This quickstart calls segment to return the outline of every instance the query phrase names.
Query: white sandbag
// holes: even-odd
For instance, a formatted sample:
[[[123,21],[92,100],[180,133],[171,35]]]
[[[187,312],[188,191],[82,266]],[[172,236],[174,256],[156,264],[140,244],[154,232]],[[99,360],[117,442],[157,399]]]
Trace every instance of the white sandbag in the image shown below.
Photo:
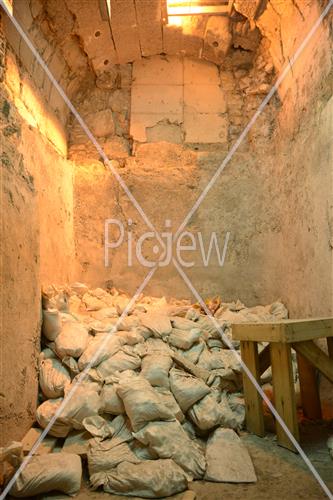
[[[19,475],[10,492],[11,495],[18,498],[27,497],[34,497],[41,494],[53,491],[62,492],[73,497],[80,490],[82,474],[81,458],[77,455],[66,453],[55,453],[36,456],[33,456]]]
[[[183,330],[192,330],[193,328],[197,328],[197,324],[193,321],[189,319],[175,316],[171,318],[171,321],[173,328]]]
[[[114,307],[102,307],[104,308],[97,310],[99,311],[92,311],[91,316],[98,320],[102,320],[108,318],[118,318],[118,316],[117,309]]]
[[[105,380],[112,375],[117,371],[121,372],[127,370],[134,370],[138,369],[141,365],[141,359],[138,355],[134,353],[133,348],[129,346],[123,346],[120,350],[110,357],[99,364],[96,370],[100,377]]]
[[[200,430],[205,431],[211,430],[219,425],[221,420],[221,410],[219,405],[220,399],[220,394],[218,390],[216,390],[205,396],[198,402],[192,406],[188,412],[188,416],[192,421]]]
[[[113,429],[110,421],[105,420],[104,418],[99,415],[95,415],[93,416],[85,417],[82,422],[83,428],[93,436],[103,439],[106,439],[107,437],[111,437],[113,433]]]
[[[61,328],[61,321],[59,313],[57,309],[42,310],[42,333],[47,339],[51,341],[55,341],[60,332]]]
[[[89,364],[92,368],[97,366],[111,356],[117,353],[122,347],[125,343],[124,339],[111,333],[100,333],[93,337],[89,335],[89,340],[87,345],[84,351],[80,357],[78,363],[79,368],[82,372]]]
[[[45,401],[37,408],[36,413],[36,419],[41,428],[45,429],[55,415],[63,401],[63,398],[58,398]],[[56,437],[66,437],[72,429],[72,425],[67,421],[67,422],[60,416],[54,423],[51,428],[48,432],[49,435]]]
[[[157,392],[153,388],[149,382],[141,376],[133,377],[121,379],[117,388],[117,393],[123,401],[125,407],[126,413],[129,418],[134,431],[137,431],[149,422],[157,420],[171,420],[175,417],[172,413],[163,403]]]
[[[112,438],[101,441],[95,440],[91,441],[89,450],[87,455],[90,480],[93,489],[96,489],[104,484],[104,478],[105,480],[104,472],[114,468],[119,464],[123,462],[139,463],[140,461],[126,442],[119,442],[119,438]]]
[[[141,314],[139,317],[141,321],[141,324],[153,332],[154,337],[159,338],[163,338],[167,336],[171,333],[172,328],[170,320],[166,314],[160,313],[150,312],[152,313]]]
[[[238,436],[233,430],[218,428],[210,436],[208,440],[206,453],[207,465],[205,479],[209,481],[238,483],[247,483],[256,482],[257,480],[252,461],[248,451]]]
[[[77,358],[81,356],[87,345],[88,341],[88,332],[86,327],[78,322],[66,322],[62,327],[61,331],[57,337],[55,341],[55,347],[57,355],[61,358],[67,356],[71,356]]]
[[[198,342],[193,345],[190,349],[176,351],[178,352],[183,356],[190,361],[195,364],[197,364],[201,354],[203,350],[207,350],[207,347],[205,342],[201,339]]]
[[[153,354],[149,354],[143,357],[142,361],[141,374],[149,381],[152,386],[157,386],[169,388],[169,371],[173,363],[172,358],[168,354],[158,353]]]
[[[170,370],[170,387],[173,394],[183,412],[185,412],[194,404],[201,399],[210,392],[210,388],[200,379],[178,369],[174,368]]]
[[[194,343],[198,342],[201,336],[201,331],[197,328],[193,328],[190,330],[184,330],[173,328],[170,335],[168,337],[168,343],[175,347],[183,349],[190,349]]]
[[[156,387],[155,389],[158,393],[162,401],[165,405],[172,413],[176,419],[180,422],[184,421],[185,417],[183,413],[176,400],[171,392],[171,391],[164,387]]]
[[[198,479],[202,477],[205,471],[206,464],[204,455],[198,445],[192,440],[188,436],[178,421],[172,421],[170,422],[151,422],[138,432],[134,433],[134,437],[142,443],[151,449],[161,458],[171,458],[192,478]]]
[[[114,335],[124,340],[124,344],[127,345],[133,346],[139,343],[143,343],[145,340],[143,336],[139,333],[136,331],[131,331],[121,330],[117,332]]]
[[[65,387],[71,383],[71,378],[69,373],[67,369],[58,359],[54,358],[49,358],[41,361],[39,368],[39,381],[41,389],[44,395],[48,398],[57,398],[63,396]]]
[[[101,405],[101,399],[96,389],[99,385],[89,382],[83,382],[76,385],[75,379],[74,379],[71,386],[66,387],[65,396],[66,397],[75,385],[75,387],[61,414],[61,418],[70,423],[74,429],[80,430],[84,428],[83,424],[83,420],[87,417],[98,415]]]
[[[116,386],[113,384],[105,384],[102,389],[101,394],[101,411],[104,413],[108,413],[114,415],[119,415],[125,413],[125,408],[122,399],[118,395],[116,391]]]
[[[187,489],[188,479],[186,474],[176,463],[169,459],[165,460],[148,460],[137,464],[133,464],[128,462],[123,462],[114,469],[99,473],[104,476],[103,483],[105,492],[127,496],[131,496],[147,498],[161,498],[173,495]]]

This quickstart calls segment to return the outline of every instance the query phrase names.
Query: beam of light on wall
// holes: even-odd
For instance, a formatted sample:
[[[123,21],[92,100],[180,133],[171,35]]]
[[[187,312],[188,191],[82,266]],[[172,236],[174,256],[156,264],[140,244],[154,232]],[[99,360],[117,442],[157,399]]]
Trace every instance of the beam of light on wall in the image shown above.
[[[3,0],[3,2],[5,5],[5,6],[8,11],[8,12],[12,17],[13,13],[13,0]]]
[[[212,0],[208,1],[202,0],[190,0],[186,1],[182,0],[167,0],[167,5],[168,25],[183,26],[187,16],[204,15],[228,15],[229,11],[229,0]]]

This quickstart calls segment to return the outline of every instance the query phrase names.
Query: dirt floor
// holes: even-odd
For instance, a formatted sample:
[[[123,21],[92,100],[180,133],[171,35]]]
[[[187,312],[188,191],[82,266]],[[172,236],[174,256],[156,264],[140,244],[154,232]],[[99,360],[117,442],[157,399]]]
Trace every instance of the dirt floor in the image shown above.
[[[270,434],[263,439],[243,432],[242,438],[247,445],[254,463],[258,479],[258,483],[249,485],[243,484],[232,484],[197,481],[191,483],[189,488],[197,493],[196,500],[241,500],[245,499],[254,500],[294,500],[299,499],[314,500],[327,498],[300,456],[278,446],[274,435]],[[302,423],[302,447],[316,469],[333,494],[333,462],[330,458],[326,445],[327,437],[333,433],[333,422],[316,424],[312,423]],[[123,500],[123,496],[110,495],[101,491],[95,492],[90,491],[86,480],[76,500],[101,500],[105,498],[112,500]],[[44,495],[37,500],[62,500],[69,497],[63,495]],[[175,500],[181,500],[184,494],[182,493],[169,498]],[[130,497],[138,500],[140,497]]]

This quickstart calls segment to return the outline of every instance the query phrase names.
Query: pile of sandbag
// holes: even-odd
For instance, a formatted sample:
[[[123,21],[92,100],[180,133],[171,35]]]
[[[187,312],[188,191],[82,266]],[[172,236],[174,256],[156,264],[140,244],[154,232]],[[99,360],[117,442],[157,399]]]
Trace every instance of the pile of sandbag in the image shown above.
[[[110,493],[151,498],[168,496],[185,490],[189,481],[202,478],[217,480],[212,473],[205,473],[214,466],[206,461],[217,451],[206,453],[206,444],[216,442],[212,438],[220,428],[231,429],[234,434],[243,427],[245,415],[245,407],[241,392],[242,384],[240,359],[228,347],[221,333],[231,340],[230,322],[259,321],[270,321],[287,317],[287,309],[279,302],[266,306],[247,308],[238,301],[234,303],[215,302],[214,313],[218,326],[198,307],[186,301],[170,300],[142,296],[125,317],[121,316],[131,298],[116,290],[90,289],[85,285],[77,283],[63,288],[51,287],[43,292],[42,350],[39,359],[40,403],[35,418],[42,429],[48,428],[48,435],[63,439],[63,450],[73,457],[86,456],[91,486],[95,489],[100,487]],[[24,496],[24,492],[31,494],[34,483],[24,484],[25,477],[23,473],[12,492],[13,496]],[[36,494],[41,492],[44,482],[49,490],[50,481],[41,482],[37,475],[37,469],[43,472],[43,464],[32,463],[29,470],[36,470]],[[74,482],[61,490],[71,495],[77,488],[78,472]],[[78,469],[77,458],[73,458],[73,468]],[[54,479],[54,489],[58,489],[59,480]],[[62,482],[67,485],[65,475]]]

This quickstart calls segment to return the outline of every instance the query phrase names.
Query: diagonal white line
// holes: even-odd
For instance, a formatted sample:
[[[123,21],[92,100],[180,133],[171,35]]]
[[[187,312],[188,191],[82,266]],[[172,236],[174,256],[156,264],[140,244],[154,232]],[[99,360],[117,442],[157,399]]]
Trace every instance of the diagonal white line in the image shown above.
[[[267,104],[271,99],[298,59],[304,50],[333,5],[333,0],[330,0],[326,7],[318,18],[317,20],[283,70],[265,98],[264,98],[257,110],[236,141],[201,194],[198,198],[177,230],[174,236],[174,240],[176,240],[182,231],[183,231],[193,215],[207,195],[224,169],[230,161],[235,153],[262,112]]]
[[[142,283],[139,287],[119,318],[111,330],[107,334],[87,366],[80,374],[80,375],[62,402],[58,409],[33,446],[31,450],[6,486],[6,487],[0,496],[0,500],[4,500],[21,472],[23,471],[57,419],[60,417],[62,412],[77,390],[80,385],[85,379],[87,376],[89,371],[100,353],[105,348],[112,337],[112,334],[116,332],[118,326],[121,322],[128,314],[132,306],[137,300],[157,269],[157,264],[147,275]]]
[[[198,302],[212,322],[217,330],[218,330],[223,341],[234,354],[237,360],[241,365],[243,370],[258,392],[290,440],[321,487],[329,499],[333,500],[333,494],[329,489],[301,447],[290,431],[286,424],[277,411],[247,366],[243,361],[241,357],[228,338],[223,332],[223,330],[207,306],[202,298],[193,285],[188,277],[179,264],[176,259],[173,259],[173,263],[182,278]]]
[[[81,116],[68,97],[61,85],[57,81],[27,35],[21,26],[15,18],[9,11],[3,0],[0,0],[0,4],[3,8],[32,53],[47,75],[50,80],[61,96],[66,104],[81,126],[87,136],[93,144],[101,157],[124,191],[147,225],[154,233],[162,248],[165,252],[165,244],[164,242],[146,215],[140,204],[137,201],[127,186],[125,182],[109,160],[103,149]],[[164,258],[162,254],[161,259]]]

